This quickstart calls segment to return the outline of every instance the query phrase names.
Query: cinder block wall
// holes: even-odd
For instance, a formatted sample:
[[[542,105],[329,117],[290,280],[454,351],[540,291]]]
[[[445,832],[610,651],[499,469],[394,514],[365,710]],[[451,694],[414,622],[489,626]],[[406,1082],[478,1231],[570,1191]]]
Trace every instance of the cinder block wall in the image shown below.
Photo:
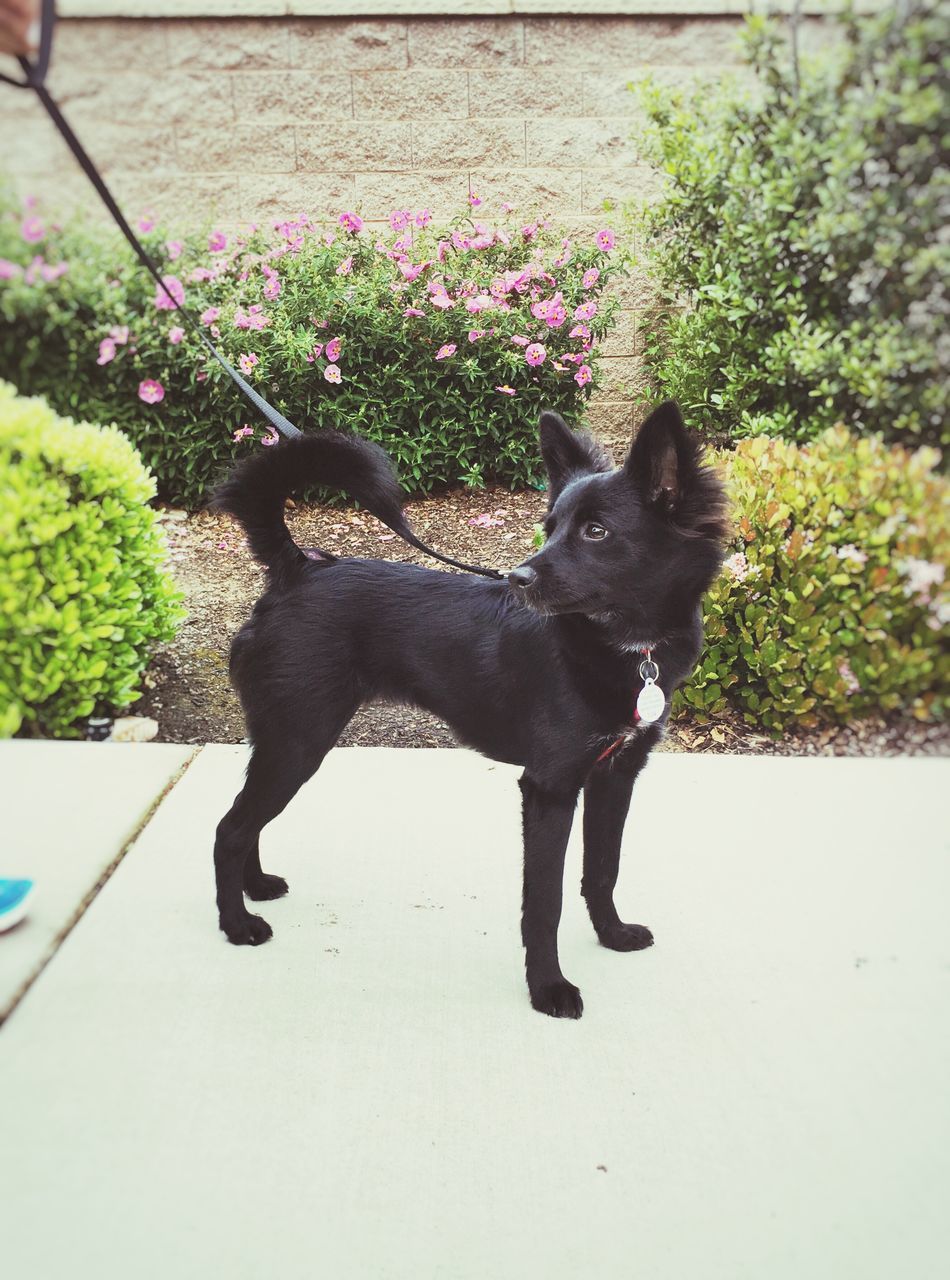
[[[355,208],[368,220],[384,220],[393,207],[429,207],[437,217],[459,212],[472,189],[482,196],[487,217],[506,199],[522,209],[539,208],[576,230],[604,225],[603,203],[650,194],[657,178],[641,160],[631,136],[638,108],[626,85],[649,72],[666,80],[687,81],[716,75],[737,61],[736,36],[742,20],[734,17],[514,16],[477,18],[69,20],[60,22],[50,87],[130,216],[149,209],[180,226],[212,217],[225,228],[305,211],[317,219]],[[100,212],[94,195],[32,95],[0,85],[0,168],[12,176],[19,191]],[[637,357],[637,314],[645,299],[642,281],[622,286],[624,313],[608,348],[607,384],[595,403],[595,422],[610,439],[627,435],[630,391],[642,382]]]

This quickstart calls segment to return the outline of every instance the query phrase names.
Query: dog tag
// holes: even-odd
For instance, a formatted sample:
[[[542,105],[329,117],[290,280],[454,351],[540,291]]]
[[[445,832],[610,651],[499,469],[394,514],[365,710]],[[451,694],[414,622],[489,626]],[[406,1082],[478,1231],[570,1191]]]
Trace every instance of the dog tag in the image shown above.
[[[637,700],[636,708],[641,722],[646,723],[652,723],[659,719],[665,709],[665,695],[652,678],[647,678]]]

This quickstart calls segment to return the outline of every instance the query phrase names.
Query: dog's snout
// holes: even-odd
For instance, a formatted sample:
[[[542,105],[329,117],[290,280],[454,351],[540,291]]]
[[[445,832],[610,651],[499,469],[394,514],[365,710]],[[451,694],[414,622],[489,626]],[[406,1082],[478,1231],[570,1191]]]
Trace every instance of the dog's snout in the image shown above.
[[[518,589],[526,589],[533,585],[536,581],[538,576],[535,570],[529,565],[522,565],[510,571],[508,575],[508,580],[510,585]]]

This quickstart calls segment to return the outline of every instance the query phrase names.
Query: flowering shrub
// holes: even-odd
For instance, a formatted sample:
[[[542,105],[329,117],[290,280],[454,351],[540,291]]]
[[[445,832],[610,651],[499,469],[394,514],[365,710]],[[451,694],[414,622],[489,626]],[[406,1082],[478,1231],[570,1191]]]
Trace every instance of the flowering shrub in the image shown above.
[[[113,235],[52,224],[35,210],[8,207],[0,219],[0,363],[22,389],[44,393],[57,408],[120,424],[155,471],[163,497],[189,504],[201,502],[224,465],[235,455],[275,439],[173,307],[172,297],[183,302],[223,353],[270,401],[304,431],[326,427],[357,431],[378,441],[394,456],[407,488],[422,492],[456,482],[526,485],[540,481],[535,428],[540,407],[552,407],[578,421],[597,382],[597,344],[608,330],[617,302],[602,291],[623,262],[609,228],[571,241],[541,222],[488,224],[464,218],[440,235],[426,212],[394,211],[386,235],[372,231],[354,211],[341,213],[335,233],[323,233],[305,217],[231,241],[222,231],[173,241],[147,218],[140,225],[143,240],[162,268],[164,288],[158,287]]]
[[[741,437],[768,432],[804,442],[837,422],[907,443],[946,443],[950,350],[946,215],[950,186],[944,143],[950,124],[946,78],[947,13],[931,0],[909,0],[862,19],[848,19],[844,39],[823,62],[793,62],[779,28],[753,20],[748,48],[759,89],[752,97],[727,86],[716,95],[707,87],[690,100],[662,90],[648,96],[647,150],[669,179],[665,197],[645,215],[652,264],[667,300],[688,299],[691,309],[661,312],[643,328],[650,373],[663,394],[679,399],[692,422]]]
[[[41,401],[16,397],[10,385],[0,382],[0,671],[0,738],[23,732],[65,737],[82,735],[78,721],[94,713],[124,709],[139,695],[137,685],[153,645],[172,638],[182,615],[178,595],[163,567],[165,545],[149,503],[155,487],[129,443],[118,431],[59,418]]]
[[[858,439],[841,427],[829,429],[809,448],[762,438],[741,442],[733,454],[724,455],[737,530],[732,552],[706,603],[706,646],[701,665],[681,698],[705,717],[735,716],[776,731],[793,722],[842,721],[879,711],[906,709],[922,720],[939,717],[948,707],[950,667],[945,638],[950,619],[950,483],[936,470],[940,454],[927,447],[912,453],[898,446],[888,449],[876,439]]]

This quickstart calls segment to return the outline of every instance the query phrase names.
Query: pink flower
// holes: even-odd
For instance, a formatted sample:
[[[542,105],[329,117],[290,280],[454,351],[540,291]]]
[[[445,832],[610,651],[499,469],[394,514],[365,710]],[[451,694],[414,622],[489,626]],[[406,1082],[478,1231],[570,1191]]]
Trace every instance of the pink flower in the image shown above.
[[[462,253],[471,247],[471,240],[458,229],[454,229],[452,233],[451,241],[453,246]]]
[[[578,337],[585,340],[589,339],[591,335],[591,332],[588,326],[584,324],[577,324],[570,331],[569,336],[572,338]]]
[[[202,313],[199,318],[202,324],[209,325],[219,318],[220,314],[220,309],[212,305]]]
[[[583,386],[589,383],[592,378],[592,372],[589,366],[585,364],[581,364],[574,375],[574,379],[578,386]]]
[[[168,337],[169,341],[172,345],[178,345],[185,338],[185,331],[182,327],[176,326],[169,331]]]
[[[417,279],[425,269],[428,263],[413,264],[406,261],[400,261],[397,268],[409,284]]]
[[[468,331],[468,342],[473,343],[485,336],[486,331],[482,330],[473,330]]]
[[[325,354],[328,361],[335,363],[339,358],[341,351],[342,341],[340,337],[331,338],[326,344],[325,349]]]
[[[137,225],[140,232],[144,234],[150,232],[155,227],[155,220],[154,215],[150,213],[145,213],[139,219]]]
[[[482,203],[481,197],[480,197],[474,192],[470,192],[468,198],[469,204],[474,208],[479,207]]]
[[[596,302],[590,300],[578,306],[574,311],[573,315],[575,320],[582,321],[587,321],[593,318],[597,314],[598,308]]]
[[[166,241],[166,248],[168,255],[170,261],[175,261],[180,257],[183,250],[183,245],[177,241]]]
[[[209,376],[207,370],[200,370],[196,375],[196,380],[198,383],[202,383],[206,382]]]
[[[164,288],[157,286],[154,303],[157,310],[176,310],[176,304],[180,306],[184,300],[184,287],[176,276],[162,276]]]
[[[45,230],[41,221],[37,216],[32,215],[23,219],[21,226],[21,235],[23,240],[29,243],[36,243],[42,240],[45,234]]]
[[[513,396],[517,393],[514,388],[507,385],[500,385],[495,387],[495,390],[506,395]]]
[[[424,228],[431,222],[432,216],[430,211],[426,208],[421,210],[416,214],[415,221],[416,226],[420,228]]]
[[[352,256],[349,256],[342,261],[336,269],[336,274],[345,275],[351,273],[353,261]]]
[[[547,354],[545,347],[539,343],[534,343],[525,348],[525,358],[528,364],[532,366],[537,366],[543,363]]]
[[[616,241],[615,234],[609,229],[603,229],[597,233],[595,238],[598,246],[603,252],[609,252],[614,248]]]
[[[165,393],[163,385],[159,381],[152,379],[146,379],[140,382],[138,389],[138,398],[148,404],[155,404],[161,402],[164,398]]]
[[[215,253],[223,252],[227,247],[227,238],[225,234],[219,230],[215,230],[210,236],[208,242],[208,248],[210,252]]]
[[[433,306],[443,310],[447,310],[454,306],[454,301],[447,293],[443,287],[438,291],[433,293],[430,300]]]
[[[314,347],[310,359],[319,358],[323,351],[323,343],[317,343]]]
[[[128,326],[113,326],[110,330],[109,335],[116,344],[123,345],[128,343],[130,332]]]
[[[324,368],[323,375],[326,381],[335,384],[341,383],[342,379],[342,374],[337,364],[331,363]]]
[[[472,314],[476,314],[495,305],[495,300],[486,294],[480,294],[475,297],[467,299],[465,305],[466,309]]]
[[[526,241],[530,241],[536,234],[538,230],[538,223],[532,223],[521,228],[521,234]]]
[[[70,265],[63,260],[56,265],[44,264],[40,266],[40,273],[44,282],[51,283],[67,272]]]
[[[390,225],[393,231],[399,232],[405,229],[411,215],[406,211],[392,210],[389,216]]]
[[[44,259],[41,254],[33,257],[32,261],[26,269],[24,276],[25,283],[31,286],[40,278],[42,269],[45,264]]]
[[[253,428],[248,425],[244,425],[234,432],[233,436],[233,440],[237,442],[249,436],[253,436]]]
[[[339,220],[339,224],[348,232],[355,234],[359,233],[363,225],[363,220],[356,213],[346,212],[340,215]]]
[[[116,344],[114,340],[110,338],[105,338],[99,342],[99,355],[96,362],[100,366],[108,363],[113,360],[116,354]]]
[[[215,273],[207,268],[199,267],[193,270],[188,277],[189,281],[195,283],[212,280],[215,278]]]
[[[277,298],[281,291],[281,283],[277,273],[271,272],[268,277],[263,290],[263,296],[268,300],[273,300]]]
[[[276,431],[273,427],[269,427],[269,434],[262,438],[261,442],[263,446],[269,447],[278,444],[280,438]]]
[[[404,309],[403,315],[407,317],[423,317],[426,313],[418,308],[408,307]]]
[[[11,279],[18,278],[22,273],[22,267],[15,263],[4,258],[0,258],[0,280]]]
[[[511,342],[522,347],[526,347],[529,345],[530,339],[522,335],[516,335],[511,336]]]
[[[557,259],[555,259],[553,265],[558,268],[567,264],[571,258],[571,246],[569,238],[562,241],[562,252]]]
[[[263,313],[260,304],[253,304],[246,312],[240,307],[236,307],[233,325],[239,329],[250,330],[263,330],[269,323],[269,318]]]
[[[456,344],[452,343],[448,343],[441,346],[435,356],[435,360],[443,360],[454,355],[456,351]]]
[[[249,374],[259,362],[259,357],[255,354],[252,353],[248,354],[241,354],[239,358],[239,363],[241,370],[244,374]]]
[[[598,280],[601,272],[596,268],[589,268],[584,274],[581,283],[583,289],[590,289]]]

